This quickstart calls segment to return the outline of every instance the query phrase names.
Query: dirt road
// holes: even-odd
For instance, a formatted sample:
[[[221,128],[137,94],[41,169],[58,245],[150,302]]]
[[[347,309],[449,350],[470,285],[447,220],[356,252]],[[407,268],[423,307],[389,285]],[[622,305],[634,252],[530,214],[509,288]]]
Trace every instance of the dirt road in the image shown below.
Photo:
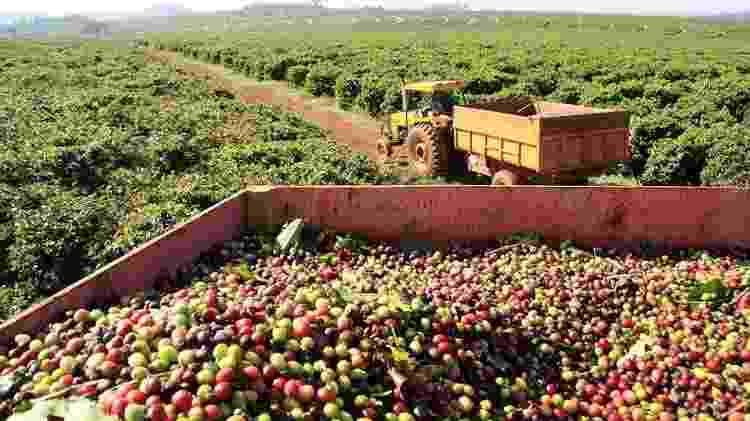
[[[195,61],[176,53],[146,48],[146,54],[153,59],[175,65],[184,72],[201,79],[206,79],[213,85],[229,91],[246,103],[253,104],[274,104],[284,110],[301,113],[306,120],[316,123],[322,128],[329,131],[336,142],[349,145],[354,151],[364,153],[373,159],[377,159],[376,141],[380,135],[379,125],[375,120],[358,113],[343,111],[336,108],[335,99],[328,97],[317,98],[290,89],[285,82],[259,82],[248,78],[223,66]]]

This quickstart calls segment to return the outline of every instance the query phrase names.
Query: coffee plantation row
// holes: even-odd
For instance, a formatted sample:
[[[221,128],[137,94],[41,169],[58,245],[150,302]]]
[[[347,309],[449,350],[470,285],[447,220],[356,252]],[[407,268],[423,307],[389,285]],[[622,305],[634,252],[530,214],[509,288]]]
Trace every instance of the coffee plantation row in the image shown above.
[[[165,65],[147,61],[141,51],[93,41],[60,45],[17,41],[0,43],[0,219],[0,319],[9,317],[32,302],[67,285],[190,216],[231,195],[248,184],[340,184],[377,183],[381,178],[367,159],[324,139],[320,129],[294,116],[263,106],[248,106],[201,80],[194,80]]]
[[[660,33],[653,36],[650,48],[637,43],[630,47],[628,40],[636,32],[602,30],[590,33],[590,37],[602,37],[602,45],[579,47],[567,38],[581,39],[585,35],[572,30],[552,27],[533,38],[526,32],[515,33],[498,25],[497,33],[443,30],[419,31],[419,24],[384,21],[380,32],[346,32],[329,29],[323,24],[291,29],[273,25],[257,26],[267,31],[188,32],[147,37],[146,45],[179,52],[195,59],[223,65],[257,80],[283,80],[314,95],[335,95],[339,105],[375,115],[400,109],[399,82],[401,77],[411,80],[459,78],[470,81],[467,91],[470,95],[530,95],[556,101],[605,107],[620,106],[631,112],[634,135],[632,146],[633,159],[619,168],[621,174],[637,177],[642,184],[682,185],[687,184],[743,184],[750,173],[750,77],[750,63],[745,49],[721,39],[696,41],[696,48],[660,48],[656,45],[675,43]],[[512,25],[513,31],[525,31],[522,27]]]

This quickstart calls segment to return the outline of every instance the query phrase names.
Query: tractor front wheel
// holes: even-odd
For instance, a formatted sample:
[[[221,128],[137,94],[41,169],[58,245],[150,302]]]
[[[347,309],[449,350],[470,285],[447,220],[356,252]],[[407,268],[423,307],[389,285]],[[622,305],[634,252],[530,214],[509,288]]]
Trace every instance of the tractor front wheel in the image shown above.
[[[384,138],[379,138],[376,143],[377,153],[380,160],[385,160],[391,157],[392,151],[392,147],[389,140]]]
[[[450,135],[450,130],[434,128],[428,124],[417,124],[409,133],[406,140],[407,153],[417,175],[422,176],[444,176],[448,175],[451,142]]]

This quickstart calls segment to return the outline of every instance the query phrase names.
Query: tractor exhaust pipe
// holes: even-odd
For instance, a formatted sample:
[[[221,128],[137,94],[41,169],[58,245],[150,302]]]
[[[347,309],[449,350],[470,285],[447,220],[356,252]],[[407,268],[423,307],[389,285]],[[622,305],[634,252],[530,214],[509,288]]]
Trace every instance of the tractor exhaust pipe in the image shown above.
[[[407,92],[405,88],[405,84],[406,84],[404,79],[402,79],[401,82],[402,87],[401,91],[402,97],[402,108],[404,115],[407,137],[409,132],[408,111],[408,103]]]

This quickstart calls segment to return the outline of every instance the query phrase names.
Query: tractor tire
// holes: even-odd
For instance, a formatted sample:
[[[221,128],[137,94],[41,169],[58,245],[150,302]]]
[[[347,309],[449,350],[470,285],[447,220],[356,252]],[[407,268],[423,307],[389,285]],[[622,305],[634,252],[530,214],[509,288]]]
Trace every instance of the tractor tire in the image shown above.
[[[508,170],[500,170],[493,175],[491,185],[501,185],[510,186],[519,185],[523,185],[525,181],[524,177],[512,171]]]
[[[418,176],[447,176],[449,172],[449,165],[451,146],[450,131],[443,129],[434,129],[431,124],[417,124],[409,133],[405,142],[409,160],[414,168],[415,172]]]
[[[384,138],[379,138],[376,143],[377,153],[380,160],[384,160],[390,158],[392,153],[392,147],[389,140]]]

